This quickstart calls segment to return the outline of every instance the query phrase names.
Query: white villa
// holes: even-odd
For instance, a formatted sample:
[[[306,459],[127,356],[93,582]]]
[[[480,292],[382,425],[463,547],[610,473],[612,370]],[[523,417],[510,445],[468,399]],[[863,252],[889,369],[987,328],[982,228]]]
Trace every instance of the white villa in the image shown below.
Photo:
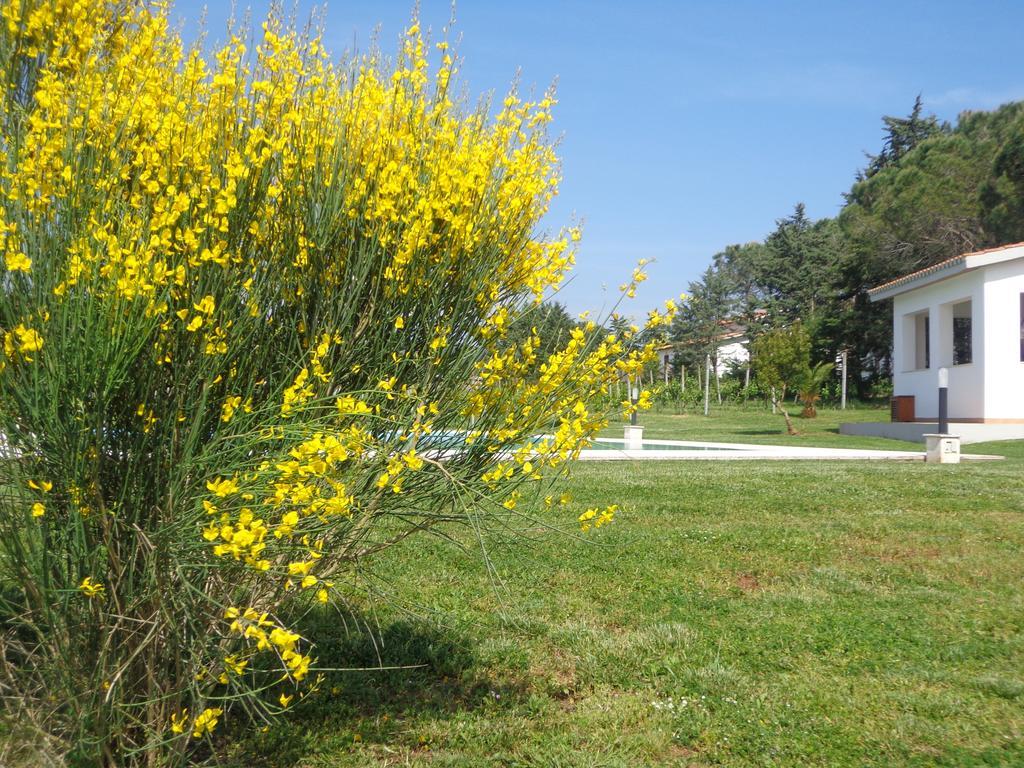
[[[1020,243],[961,255],[871,289],[868,294],[872,302],[893,298],[893,397],[913,397],[912,418],[914,422],[935,422],[938,415],[938,369],[948,369],[948,407],[952,433],[962,432],[964,441],[1024,437],[1024,243]],[[903,433],[884,436],[909,438],[912,424],[891,426],[904,428]],[[843,432],[866,434],[852,425],[843,425]],[[1000,428],[978,428],[969,425],[1005,425]]]
[[[730,367],[747,365],[750,358],[746,327],[732,320],[726,320],[721,323],[721,331],[714,341],[717,348],[717,368],[715,372],[717,376],[723,376],[729,371]],[[672,358],[676,353],[689,345],[685,343],[670,343],[661,346],[656,349],[659,359],[659,367],[662,376],[667,380],[672,364]]]

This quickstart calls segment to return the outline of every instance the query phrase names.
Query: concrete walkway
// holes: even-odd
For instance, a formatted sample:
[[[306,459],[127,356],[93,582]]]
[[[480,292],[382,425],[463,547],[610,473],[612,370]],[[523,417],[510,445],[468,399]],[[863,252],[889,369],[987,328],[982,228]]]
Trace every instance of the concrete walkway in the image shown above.
[[[938,424],[934,422],[857,422],[840,424],[840,434],[847,435],[881,437],[897,440],[924,443],[924,435],[938,433]],[[966,423],[953,421],[949,426],[949,434],[961,436],[961,444],[1006,440],[1024,439],[1024,424]]]
[[[844,460],[877,461],[924,461],[925,455],[924,451],[899,451],[864,449],[849,449],[790,446],[659,440],[645,440],[643,450],[627,450],[616,446],[624,446],[623,440],[608,438],[598,438],[595,442],[603,446],[582,450],[579,459],[587,461],[642,460]],[[1002,460],[1002,456],[961,454],[961,459],[965,461],[988,460]]]

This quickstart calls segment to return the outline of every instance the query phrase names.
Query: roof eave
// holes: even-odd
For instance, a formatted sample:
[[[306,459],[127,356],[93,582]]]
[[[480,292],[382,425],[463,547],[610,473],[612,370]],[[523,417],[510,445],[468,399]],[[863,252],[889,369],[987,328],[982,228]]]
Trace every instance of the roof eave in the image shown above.
[[[907,281],[872,289],[867,292],[870,301],[875,302],[891,298],[897,295],[929,285],[961,274],[980,265],[969,265],[966,259],[962,258],[942,269],[919,276]]]
[[[908,274],[882,285],[868,290],[867,295],[872,302],[887,299],[978,268],[1024,258],[1024,241],[961,255],[921,270]]]

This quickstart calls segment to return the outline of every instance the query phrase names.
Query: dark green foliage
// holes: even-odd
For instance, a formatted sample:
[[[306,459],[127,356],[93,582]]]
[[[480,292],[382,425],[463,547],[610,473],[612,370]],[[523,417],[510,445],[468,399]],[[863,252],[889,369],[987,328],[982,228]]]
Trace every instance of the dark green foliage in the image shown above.
[[[537,366],[548,359],[552,353],[565,348],[571,333],[580,324],[569,315],[564,305],[556,301],[549,301],[534,305],[527,306],[510,322],[507,337],[508,345],[521,345],[532,335],[534,328],[541,339],[540,346],[537,351]]]
[[[775,256],[764,243],[752,242],[751,243],[730,245],[713,257],[713,270],[727,282],[729,292],[731,316],[739,324],[746,328],[749,335],[756,335],[762,325],[761,318],[766,300],[766,288],[763,275]]]
[[[827,218],[813,223],[806,215],[804,205],[798,202],[792,215],[779,220],[775,231],[767,237],[765,244],[770,258],[764,260],[758,275],[766,295],[766,307],[773,318],[784,322],[800,318],[811,324],[819,314],[826,312],[835,294],[837,280],[841,242],[833,221]]]
[[[721,336],[727,331],[726,323],[732,316],[736,303],[733,295],[734,287],[728,276],[714,267],[708,267],[699,280],[689,284],[686,297],[670,328],[670,338],[679,345],[678,364],[701,367],[704,363],[706,356],[710,355],[713,365],[717,365],[718,352]]]
[[[999,242],[1015,242],[1024,240],[1024,117],[1017,109],[1008,138],[1004,141],[992,165],[992,172],[980,192],[982,222],[988,232]]]
[[[874,156],[869,156],[870,162],[860,178],[867,178],[884,169],[899,164],[902,158],[924,140],[934,135],[951,132],[947,123],[939,123],[934,115],[922,117],[923,104],[920,94],[916,98],[910,115],[905,118],[886,116],[882,118],[887,133],[882,152]]]

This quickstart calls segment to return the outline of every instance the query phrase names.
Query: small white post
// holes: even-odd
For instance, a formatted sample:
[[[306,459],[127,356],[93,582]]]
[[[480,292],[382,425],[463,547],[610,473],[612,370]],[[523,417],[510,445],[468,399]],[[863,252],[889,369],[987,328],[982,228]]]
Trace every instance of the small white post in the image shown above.
[[[847,390],[847,350],[844,349],[841,354],[841,367],[842,373],[841,396],[841,409],[846,410]]]
[[[643,442],[642,438],[644,426],[628,424],[624,428],[624,446],[625,450],[642,450]]]
[[[705,380],[704,414],[707,417],[709,414],[710,379],[711,370],[710,354],[706,355]]]
[[[639,387],[630,385],[630,401],[633,407],[629,424],[625,426],[624,433],[625,450],[642,450],[642,444],[643,426],[639,425],[637,416],[636,407],[640,393]],[[641,379],[638,383],[642,383]]]

